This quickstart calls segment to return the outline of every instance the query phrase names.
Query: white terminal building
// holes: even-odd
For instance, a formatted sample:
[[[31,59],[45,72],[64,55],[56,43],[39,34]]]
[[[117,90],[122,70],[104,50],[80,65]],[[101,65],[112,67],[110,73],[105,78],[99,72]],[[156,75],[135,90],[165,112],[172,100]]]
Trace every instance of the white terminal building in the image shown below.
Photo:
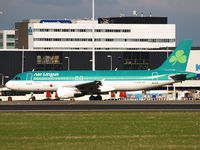
[[[112,67],[114,69],[125,70],[129,69],[138,70],[153,69],[160,65],[165,60],[167,56],[160,58],[161,62],[156,62],[157,66],[156,66],[151,62],[161,55],[155,52],[166,52],[169,47],[176,47],[176,29],[175,24],[168,24],[167,17],[151,17],[153,16],[143,17],[134,16],[128,17],[124,16],[122,17],[118,17],[98,18],[93,24],[91,19],[74,19],[52,20],[34,19],[24,20],[15,24],[16,44],[16,48],[20,49],[24,49],[27,51],[35,51],[37,60],[36,70],[61,70],[65,68],[66,57],[70,58],[70,69],[75,70],[91,70],[91,61],[89,62],[92,58],[91,53],[92,55],[93,44],[96,55],[96,69],[99,70],[109,69],[110,60],[106,57],[110,55],[114,63]],[[57,63],[54,63],[55,58]],[[83,60],[81,61],[74,61],[76,60]],[[93,36],[94,38],[94,44],[93,41]]]
[[[94,35],[95,43],[95,51],[117,51],[154,50],[158,50],[162,47],[175,47],[175,24],[115,24],[99,23],[96,20],[94,25],[95,31]],[[42,50],[46,49],[51,50],[67,50],[74,51],[72,50],[85,51],[92,50],[92,32],[93,26],[91,20],[40,20],[40,23],[31,19],[29,24],[28,22],[28,49],[33,49]]]

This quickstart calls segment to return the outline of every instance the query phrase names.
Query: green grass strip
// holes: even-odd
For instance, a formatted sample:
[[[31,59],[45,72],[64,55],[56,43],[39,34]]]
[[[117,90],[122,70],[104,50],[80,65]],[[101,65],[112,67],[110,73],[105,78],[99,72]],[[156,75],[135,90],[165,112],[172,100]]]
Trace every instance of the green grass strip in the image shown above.
[[[100,150],[105,149],[112,150],[121,149],[119,150],[136,149],[153,149],[151,150],[176,149],[184,150],[193,149],[200,149],[200,112],[184,111],[173,111],[175,112],[168,111],[154,112],[148,111],[146,112],[4,112],[0,113],[0,150],[8,149],[17,150],[39,149],[46,150],[65,149],[76,150],[83,149],[87,150],[89,149],[93,150],[95,149]]]

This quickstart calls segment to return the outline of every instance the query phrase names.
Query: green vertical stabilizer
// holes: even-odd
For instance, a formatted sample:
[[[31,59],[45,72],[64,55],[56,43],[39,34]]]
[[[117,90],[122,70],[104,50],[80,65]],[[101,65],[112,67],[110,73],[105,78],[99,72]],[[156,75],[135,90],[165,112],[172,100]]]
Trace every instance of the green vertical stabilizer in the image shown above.
[[[182,41],[176,48],[173,52],[167,59],[157,70],[170,71],[185,71],[186,69],[189,56],[193,40],[189,39],[186,39]]]

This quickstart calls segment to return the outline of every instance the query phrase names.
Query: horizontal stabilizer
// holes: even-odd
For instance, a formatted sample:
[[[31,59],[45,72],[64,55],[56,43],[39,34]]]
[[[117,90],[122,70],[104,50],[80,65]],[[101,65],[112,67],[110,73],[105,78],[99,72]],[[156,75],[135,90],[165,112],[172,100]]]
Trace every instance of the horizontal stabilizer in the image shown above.
[[[174,75],[170,75],[169,77],[174,80],[177,81],[177,80],[182,81],[186,80],[186,76],[189,74],[178,74]]]

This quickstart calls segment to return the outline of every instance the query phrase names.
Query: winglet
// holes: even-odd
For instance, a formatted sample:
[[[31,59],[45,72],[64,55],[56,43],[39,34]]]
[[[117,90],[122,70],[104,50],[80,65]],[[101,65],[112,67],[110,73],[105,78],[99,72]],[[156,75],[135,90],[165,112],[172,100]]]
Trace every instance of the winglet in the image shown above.
[[[189,56],[192,45],[193,40],[189,39],[186,39],[182,41],[176,48],[173,52],[167,59],[158,69],[158,70],[175,71],[185,71],[186,69]]]

